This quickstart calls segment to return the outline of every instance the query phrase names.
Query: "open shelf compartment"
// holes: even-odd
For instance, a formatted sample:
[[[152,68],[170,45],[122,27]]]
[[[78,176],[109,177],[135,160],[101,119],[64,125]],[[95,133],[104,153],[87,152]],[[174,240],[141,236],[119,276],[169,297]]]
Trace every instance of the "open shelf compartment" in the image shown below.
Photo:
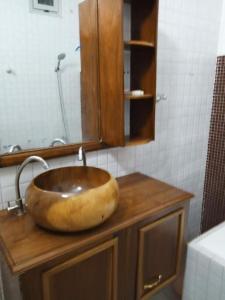
[[[126,132],[125,130],[126,141],[126,145],[132,145],[146,143],[150,141],[154,140],[155,128],[155,105],[154,101],[138,100],[140,101],[125,101],[125,123]]]
[[[157,28],[158,6],[158,1],[156,0],[125,0],[125,5],[130,5],[131,17],[131,40],[138,41],[143,41],[155,45],[155,43],[157,35]]]
[[[139,90],[143,90],[145,95],[139,96],[134,96],[126,92],[124,96],[125,102],[124,106],[125,112],[125,145],[133,145],[147,143],[152,140],[154,140],[155,134],[155,110],[156,88],[156,59],[157,55],[156,51],[157,43],[157,24],[158,4],[158,0],[141,0],[131,0],[127,1],[125,0],[124,5],[124,85],[126,91]]]

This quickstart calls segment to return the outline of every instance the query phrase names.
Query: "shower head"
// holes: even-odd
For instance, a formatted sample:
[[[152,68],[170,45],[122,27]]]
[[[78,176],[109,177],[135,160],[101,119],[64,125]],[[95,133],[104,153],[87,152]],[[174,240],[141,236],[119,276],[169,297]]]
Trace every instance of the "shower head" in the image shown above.
[[[66,54],[64,53],[62,53],[58,55],[58,60],[63,60],[66,56]]]
[[[58,72],[60,69],[60,64],[63,59],[65,59],[66,55],[65,53],[60,53],[57,58],[58,58],[58,61],[57,66],[55,70],[55,72]]]

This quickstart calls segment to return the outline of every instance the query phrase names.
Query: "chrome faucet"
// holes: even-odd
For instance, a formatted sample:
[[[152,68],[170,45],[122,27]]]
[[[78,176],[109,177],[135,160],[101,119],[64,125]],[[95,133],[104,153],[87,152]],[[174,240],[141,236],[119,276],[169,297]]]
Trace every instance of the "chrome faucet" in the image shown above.
[[[11,205],[9,200],[8,205],[8,211],[17,210],[17,214],[19,215],[23,215],[25,212],[23,203],[20,191],[20,185],[19,183],[21,174],[23,170],[29,163],[34,162],[39,162],[41,163],[43,168],[47,170],[49,167],[46,161],[40,157],[38,156],[30,156],[20,165],[17,171],[15,180],[16,196],[16,205],[12,206]]]
[[[8,149],[8,153],[13,153],[19,151],[23,150],[22,149],[20,145],[18,144],[10,146],[9,151]]]
[[[66,145],[66,143],[64,139],[59,138],[55,138],[50,145],[50,147],[54,147],[57,143],[58,144]]]
[[[78,159],[79,161],[83,161],[83,166],[87,166],[86,152],[85,151],[83,147],[82,146],[79,148],[78,155]]]

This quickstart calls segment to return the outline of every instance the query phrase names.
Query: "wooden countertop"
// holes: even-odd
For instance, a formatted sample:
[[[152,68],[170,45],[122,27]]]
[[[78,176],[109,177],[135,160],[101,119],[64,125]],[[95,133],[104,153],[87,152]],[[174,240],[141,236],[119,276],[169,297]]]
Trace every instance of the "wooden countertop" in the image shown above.
[[[62,234],[49,232],[35,225],[31,217],[27,214],[21,217],[9,214],[5,211],[0,211],[0,242],[1,250],[6,259],[11,271],[15,274],[22,273],[55,258],[89,244],[134,224],[149,216],[178,203],[190,199],[193,195],[169,185],[139,173],[135,173],[130,175],[122,177],[118,179],[120,190],[120,202],[119,207],[115,214],[104,224],[94,229],[82,233],[66,234]]]

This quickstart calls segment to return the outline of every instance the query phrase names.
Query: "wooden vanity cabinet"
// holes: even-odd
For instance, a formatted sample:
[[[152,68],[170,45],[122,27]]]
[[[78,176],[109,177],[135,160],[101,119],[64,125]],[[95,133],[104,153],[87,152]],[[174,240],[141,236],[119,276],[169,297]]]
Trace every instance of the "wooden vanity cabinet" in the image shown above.
[[[189,206],[189,200],[192,195],[144,175],[137,173],[119,179],[120,193],[120,204],[118,210],[105,224],[87,232],[72,234],[60,234],[48,232],[37,227],[28,215],[19,219],[15,216],[10,216],[5,212],[0,212],[0,246],[4,259],[3,278],[7,295],[6,300],[131,300],[142,300],[149,299],[155,292],[176,280],[180,275],[180,266],[185,247],[185,237],[184,232]],[[17,282],[12,287],[9,286],[13,280]],[[9,268],[5,267],[7,261]],[[6,273],[4,269],[10,269]]]
[[[67,258],[63,258],[63,261],[48,265],[44,265],[21,276],[21,282],[24,300],[32,299],[35,300],[61,300],[65,299],[70,300],[120,300],[124,299],[131,300],[143,300],[147,299],[157,291],[175,280],[179,272],[180,261],[183,248],[183,236],[185,210],[183,209],[170,212],[165,217],[163,211],[161,216],[154,221],[150,218],[121,232],[116,233],[112,238],[82,251]],[[39,291],[33,295],[33,290]]]

